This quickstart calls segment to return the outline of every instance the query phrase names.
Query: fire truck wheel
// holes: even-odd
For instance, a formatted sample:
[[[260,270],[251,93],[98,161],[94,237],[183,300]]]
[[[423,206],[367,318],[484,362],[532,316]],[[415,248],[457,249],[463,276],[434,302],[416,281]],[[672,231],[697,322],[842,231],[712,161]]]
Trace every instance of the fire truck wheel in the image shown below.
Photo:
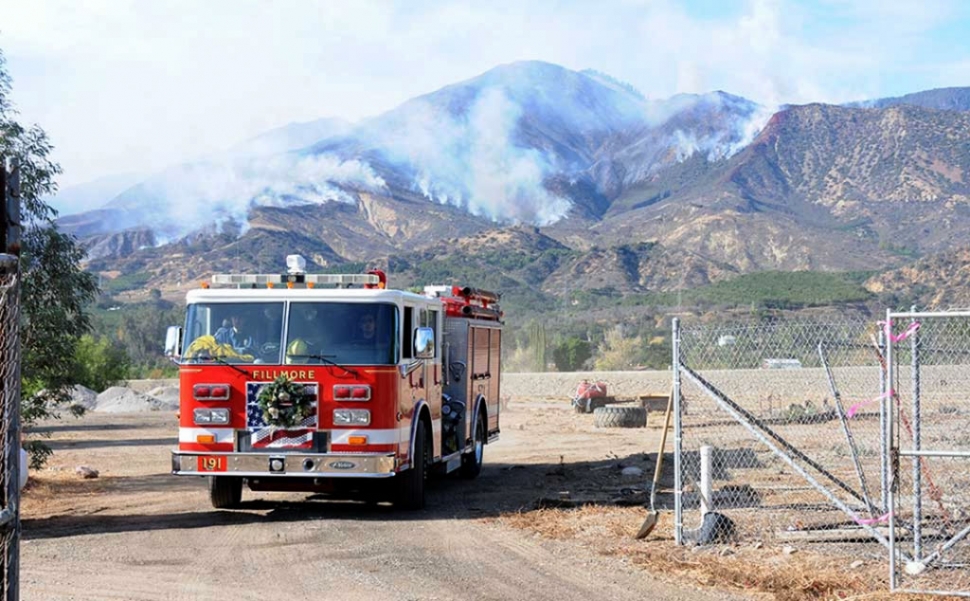
[[[425,508],[425,487],[427,475],[427,460],[428,456],[427,439],[424,422],[419,421],[415,434],[414,455],[409,469],[396,475],[394,479],[396,487],[394,505],[402,509],[411,510],[417,510]]]
[[[486,438],[486,418],[484,413],[480,413],[474,433],[473,446],[473,450],[469,453],[462,455],[462,461],[460,471],[461,477],[467,479],[475,479],[480,473],[482,469],[484,446]]]
[[[238,477],[222,476],[211,476],[209,479],[209,494],[211,503],[214,508],[221,509],[228,509],[237,507],[240,504],[242,496],[242,478]]]
[[[637,406],[609,406],[598,408],[594,410],[594,423],[595,427],[604,428],[638,428],[646,426],[647,413],[645,408]]]

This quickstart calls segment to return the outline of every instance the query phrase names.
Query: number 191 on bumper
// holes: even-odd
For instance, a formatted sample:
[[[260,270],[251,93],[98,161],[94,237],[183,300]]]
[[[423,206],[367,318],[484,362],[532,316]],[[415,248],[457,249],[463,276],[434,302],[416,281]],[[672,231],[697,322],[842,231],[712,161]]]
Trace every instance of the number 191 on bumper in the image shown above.
[[[198,471],[203,472],[225,472],[227,469],[227,458],[224,456],[200,456],[197,458],[198,462]]]

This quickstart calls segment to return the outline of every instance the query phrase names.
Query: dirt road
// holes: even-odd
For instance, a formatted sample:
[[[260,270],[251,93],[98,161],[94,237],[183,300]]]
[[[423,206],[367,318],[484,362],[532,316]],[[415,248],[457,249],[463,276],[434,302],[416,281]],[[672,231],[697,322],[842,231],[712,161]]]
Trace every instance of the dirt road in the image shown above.
[[[648,471],[651,464],[644,455],[658,430],[594,430],[591,416],[572,415],[565,403],[514,400],[503,414],[502,440],[486,448],[486,468],[473,482],[445,480],[434,484],[425,512],[401,513],[388,506],[324,499],[303,494],[244,493],[245,508],[234,511],[211,510],[203,479],[169,476],[169,453],[177,425],[172,413],[93,414],[48,425],[55,454],[49,469],[39,472],[26,492],[23,507],[21,597],[31,601],[79,599],[153,600],[212,599],[456,600],[511,599],[582,601],[597,599],[730,599],[725,592],[672,584],[617,557],[605,556],[570,538],[551,540],[514,527],[502,516],[535,507],[536,499],[602,495],[622,484],[618,471],[600,467],[618,459]],[[98,479],[82,480],[73,471],[80,464],[101,471]]]

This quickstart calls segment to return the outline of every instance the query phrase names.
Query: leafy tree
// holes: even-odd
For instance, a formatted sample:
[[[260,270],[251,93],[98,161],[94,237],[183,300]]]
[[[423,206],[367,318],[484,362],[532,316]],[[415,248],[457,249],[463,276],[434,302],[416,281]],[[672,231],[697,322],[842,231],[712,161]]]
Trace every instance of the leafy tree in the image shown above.
[[[643,366],[649,369],[666,369],[671,365],[672,359],[672,345],[669,335],[656,337],[648,343],[643,353]]]
[[[605,339],[598,349],[599,353],[593,362],[597,370],[608,371],[626,370],[637,366],[641,363],[642,347],[642,340],[639,336],[633,337],[625,337],[622,325],[617,325],[606,333]]]
[[[544,325],[540,323],[533,323],[530,327],[530,338],[531,346],[534,352],[534,359],[535,371],[542,372],[546,372],[546,330]]]
[[[103,337],[96,338],[89,334],[85,334],[79,340],[76,349],[75,356],[78,366],[77,383],[100,393],[120,381],[127,379],[129,370],[129,357],[123,348],[117,343]]]
[[[181,323],[184,318],[184,310],[168,301],[159,299],[123,305],[117,310],[96,312],[94,316],[95,331],[124,348],[131,362],[130,376],[151,378],[162,377],[171,377],[178,372],[174,365],[163,354],[163,344],[167,327]]]
[[[567,338],[556,347],[553,351],[553,359],[558,371],[562,372],[575,371],[581,369],[583,365],[592,355],[592,350],[589,342],[578,337],[572,336]]]
[[[51,145],[44,131],[38,126],[24,127],[15,120],[16,114],[8,98],[12,83],[5,69],[5,59],[0,51],[0,156],[15,160],[20,169],[22,219],[24,226],[21,249],[21,366],[22,382],[21,409],[24,422],[28,425],[40,419],[58,416],[57,407],[69,399],[69,390],[76,380],[76,347],[80,338],[90,327],[85,307],[96,298],[97,284],[94,276],[81,270],[80,262],[84,255],[74,238],[57,231],[53,222],[57,212],[43,201],[43,197],[56,191],[55,177],[61,168],[50,159]],[[39,467],[51,451],[40,440],[28,442],[33,465]]]

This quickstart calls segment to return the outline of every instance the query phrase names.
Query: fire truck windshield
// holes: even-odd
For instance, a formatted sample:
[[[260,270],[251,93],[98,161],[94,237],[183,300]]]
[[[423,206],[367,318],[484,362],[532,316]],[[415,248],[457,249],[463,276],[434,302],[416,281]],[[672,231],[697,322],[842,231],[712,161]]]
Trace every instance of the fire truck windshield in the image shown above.
[[[234,303],[201,303],[188,305],[184,342],[184,361],[207,361],[216,358],[228,363],[281,363],[281,356],[284,309],[284,302],[238,302]]]
[[[396,305],[387,303],[304,302],[290,302],[286,331],[286,341],[284,347],[284,363],[295,364],[333,363],[341,365],[396,365],[399,351],[397,341],[398,322]]]

